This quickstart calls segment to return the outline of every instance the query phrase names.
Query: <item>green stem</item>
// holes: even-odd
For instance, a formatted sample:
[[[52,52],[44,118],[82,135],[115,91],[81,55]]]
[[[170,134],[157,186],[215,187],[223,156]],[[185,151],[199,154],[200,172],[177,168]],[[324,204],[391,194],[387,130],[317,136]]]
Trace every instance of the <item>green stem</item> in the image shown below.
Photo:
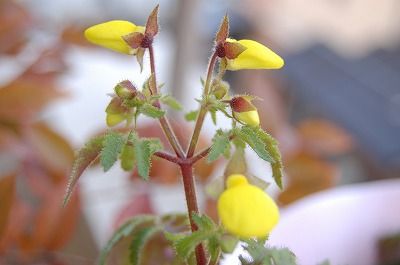
[[[159,119],[159,122],[164,133],[167,138],[168,141],[176,154],[179,158],[181,158],[185,157],[185,155],[181,146],[178,141],[176,136],[170,125],[168,119],[164,116]],[[151,92],[158,95],[158,91],[155,67],[155,62],[153,46],[151,45],[149,46],[150,64],[151,72],[153,77],[152,79],[154,83],[153,84],[154,91]],[[160,108],[161,108],[159,101],[156,101],[156,106]]]
[[[198,140],[205,117],[207,113],[207,109],[205,105],[206,104],[202,104],[196,122],[193,133],[191,138],[186,157],[191,158],[194,154]],[[214,52],[210,59],[208,67],[207,76],[204,88],[203,96],[208,97],[211,81],[212,75],[216,61],[218,57],[216,52],[214,50]]]

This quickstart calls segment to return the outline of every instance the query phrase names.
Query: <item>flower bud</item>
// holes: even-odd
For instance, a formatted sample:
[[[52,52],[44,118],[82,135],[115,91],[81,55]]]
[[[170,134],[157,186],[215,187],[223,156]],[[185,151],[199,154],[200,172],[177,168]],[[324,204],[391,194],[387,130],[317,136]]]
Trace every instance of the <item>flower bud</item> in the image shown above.
[[[228,43],[237,43],[247,48],[235,58],[231,59],[227,58],[227,70],[255,69],[277,69],[281,68],[284,64],[284,62],[282,58],[271,50],[265,46],[255,41],[251,40],[236,40],[227,38],[226,41]]]
[[[212,93],[217,99],[221,99],[226,95],[228,91],[230,86],[229,85],[226,81],[214,79],[212,83],[211,88]]]
[[[106,120],[107,126],[112,127],[119,124],[120,123],[127,119],[128,108],[122,105],[122,101],[119,97],[114,97],[109,104],[106,109]]]
[[[136,96],[137,90],[133,84],[128,80],[124,80],[116,85],[114,89],[115,92],[118,96],[119,97],[123,99],[130,99]]]
[[[247,96],[238,96],[231,99],[230,103],[233,113],[234,118],[238,121],[247,125],[252,126],[259,126],[260,122],[258,112],[256,108],[251,102],[251,97]]]
[[[228,232],[241,238],[261,238],[266,237],[279,221],[279,211],[277,206],[273,200],[262,190],[256,186],[249,184],[245,176],[238,174],[233,174],[228,177],[226,184],[227,184],[227,188],[221,195],[218,200],[218,213],[221,220],[222,224]]]
[[[92,26],[85,30],[84,34],[87,40],[94,44],[122,53],[131,55],[136,53],[136,49],[132,49],[123,39],[122,37],[135,32],[143,33],[145,29],[141,26],[137,26],[129,21],[114,20]]]

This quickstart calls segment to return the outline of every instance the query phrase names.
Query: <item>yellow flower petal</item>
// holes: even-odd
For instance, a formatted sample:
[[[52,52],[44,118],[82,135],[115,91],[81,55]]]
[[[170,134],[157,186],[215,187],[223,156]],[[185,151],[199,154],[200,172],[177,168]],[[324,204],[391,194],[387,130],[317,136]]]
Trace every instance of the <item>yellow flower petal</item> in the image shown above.
[[[255,41],[251,40],[239,40],[227,39],[226,42],[237,42],[248,48],[237,57],[238,58],[232,59],[227,59],[227,70],[253,69],[277,69],[281,68],[284,64],[284,62],[282,58],[271,50],[265,46]]]
[[[227,189],[221,195],[218,200],[218,212],[222,223],[226,230],[231,233],[242,238],[261,238],[267,236],[279,220],[279,211],[277,206],[275,203],[264,191],[257,187],[248,183],[247,180],[243,175],[236,174],[230,176],[227,181]]]
[[[107,113],[106,118],[106,122],[107,126],[112,127],[117,125],[125,120],[126,120],[126,115],[122,114],[111,114]]]
[[[233,112],[234,116],[237,120],[250,126],[259,126],[260,122],[259,115],[257,110],[251,110],[253,111],[241,112]]]
[[[138,26],[128,21],[117,20],[113,20],[92,26],[85,30],[84,34],[87,40],[94,44],[125,54],[136,54],[136,49],[132,49],[122,38],[122,36],[135,32],[144,32],[144,27]]]

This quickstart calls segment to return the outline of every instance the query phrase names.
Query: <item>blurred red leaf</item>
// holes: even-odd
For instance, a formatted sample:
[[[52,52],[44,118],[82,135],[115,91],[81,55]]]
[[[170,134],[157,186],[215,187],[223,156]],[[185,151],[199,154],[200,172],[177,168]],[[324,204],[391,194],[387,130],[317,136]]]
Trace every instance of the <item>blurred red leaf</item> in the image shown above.
[[[338,155],[350,151],[353,146],[353,142],[351,136],[342,129],[331,122],[326,120],[314,119],[310,119],[300,122],[297,127],[299,135],[301,136],[304,142],[305,147],[310,149],[313,151],[326,155]]]
[[[45,124],[40,122],[41,123],[36,123],[25,129],[24,134],[27,141],[35,154],[36,158],[40,160],[40,164],[47,169],[52,176],[55,176],[56,180],[61,181],[69,173],[74,159],[74,152],[71,146],[66,140]]]
[[[1,239],[6,228],[8,222],[11,209],[11,207],[14,201],[15,191],[15,181],[16,175],[15,173],[4,176],[0,176],[0,237]]]
[[[337,181],[338,169],[333,165],[312,154],[304,152],[300,152],[285,160],[285,171],[288,182],[284,190],[278,197],[279,202],[285,205],[290,203],[312,193],[333,187]]]
[[[38,83],[23,81],[14,81],[14,82],[4,87],[0,88],[0,120],[8,122],[22,124],[27,122],[37,115],[46,105],[55,99],[60,97],[64,94],[54,88],[44,86]]]
[[[114,227],[115,229],[119,227],[128,219],[136,215],[141,214],[153,214],[154,212],[153,208],[151,204],[150,195],[150,194],[146,192],[144,193],[138,194],[134,196],[131,198],[129,203],[125,206],[123,208],[116,217],[114,223]]]

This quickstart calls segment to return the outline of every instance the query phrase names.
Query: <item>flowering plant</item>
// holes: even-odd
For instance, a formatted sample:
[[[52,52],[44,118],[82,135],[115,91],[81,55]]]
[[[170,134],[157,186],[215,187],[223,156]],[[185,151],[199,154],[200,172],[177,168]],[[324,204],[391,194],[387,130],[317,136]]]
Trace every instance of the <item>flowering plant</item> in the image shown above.
[[[264,191],[265,183],[253,176],[248,175],[244,154],[247,145],[254,150],[259,157],[271,164],[274,179],[278,187],[282,188],[282,163],[276,140],[259,127],[260,121],[257,109],[251,102],[257,98],[249,95],[229,95],[229,84],[222,79],[226,70],[255,69],[280,69],[284,63],[281,57],[263,45],[252,40],[236,40],[229,38],[229,25],[228,16],[224,17],[215,38],[215,43],[208,67],[206,79],[202,82],[203,88],[202,98],[198,99],[199,109],[191,112],[185,116],[188,121],[196,120],[190,142],[185,152],[163,110],[164,105],[180,111],[181,106],[172,96],[163,94],[157,83],[155,57],[152,43],[158,32],[158,5],[150,15],[145,26],[138,26],[130,22],[115,20],[92,26],[85,31],[85,36],[90,42],[127,55],[135,55],[142,69],[144,53],[149,52],[151,74],[140,91],[129,79],[115,85],[115,93],[106,109],[106,123],[110,128],[125,122],[127,130],[110,129],[107,133],[92,139],[80,150],[74,164],[65,199],[66,204],[78,179],[86,168],[99,157],[105,172],[119,159],[124,170],[131,171],[136,167],[139,175],[148,182],[152,156],[176,163],[181,172],[188,210],[187,214],[173,214],[161,216],[146,215],[136,216],[127,221],[113,236],[103,251],[100,260],[100,264],[108,264],[116,259],[110,255],[114,246],[122,242],[129,242],[129,255],[117,257],[117,264],[151,264],[152,256],[165,255],[164,261],[173,264],[217,264],[224,253],[231,253],[239,241],[244,242],[249,257],[239,257],[242,264],[295,264],[295,256],[287,249],[272,248],[264,246],[269,233],[278,222],[279,214],[277,205]],[[200,213],[197,203],[193,167],[197,162],[206,157],[210,164],[221,156],[225,156],[229,161],[223,177],[227,187],[217,193],[220,224],[215,222],[208,216]],[[221,112],[232,120],[232,128],[228,130],[218,129],[213,138],[211,146],[198,152],[196,148],[205,117],[209,112],[216,125],[216,112]],[[159,138],[140,138],[131,123],[135,124],[139,115],[145,115],[158,121],[175,154],[165,152]],[[156,239],[162,243],[148,255],[146,251],[152,248],[152,242]],[[175,255],[164,254],[170,247],[174,249]],[[214,76],[214,68],[218,61],[219,69]]]

